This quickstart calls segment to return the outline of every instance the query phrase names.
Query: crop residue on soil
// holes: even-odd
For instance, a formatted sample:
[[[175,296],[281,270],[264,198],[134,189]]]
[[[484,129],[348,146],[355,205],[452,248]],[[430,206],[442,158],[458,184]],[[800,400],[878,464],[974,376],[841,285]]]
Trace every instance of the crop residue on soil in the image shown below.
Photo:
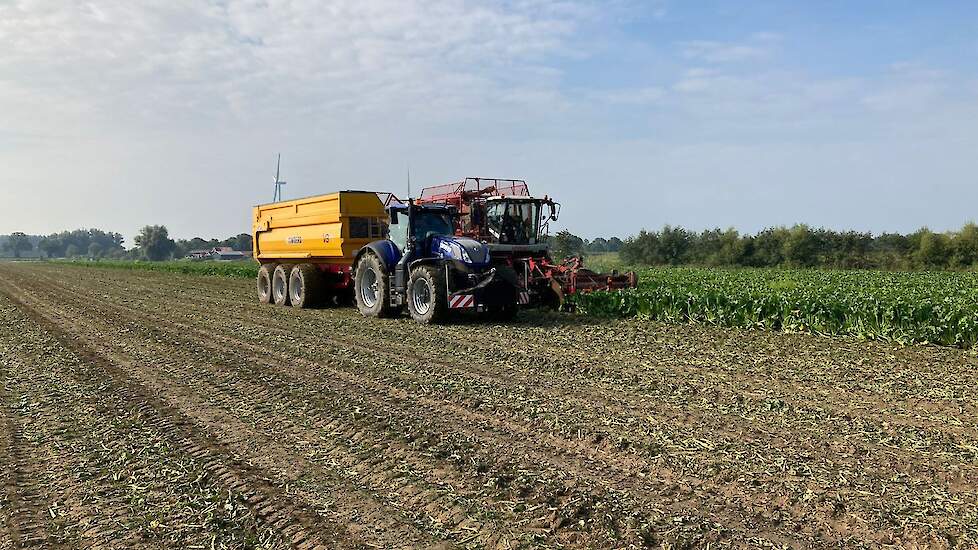
[[[492,547],[719,547],[900,546],[963,547],[978,545],[978,390],[975,355],[953,349],[909,348],[841,339],[614,320],[529,312],[510,325],[466,323],[426,329],[407,319],[367,320],[351,309],[299,310],[258,305],[251,281],[37,264],[0,265],[0,548],[59,547],[343,548]]]

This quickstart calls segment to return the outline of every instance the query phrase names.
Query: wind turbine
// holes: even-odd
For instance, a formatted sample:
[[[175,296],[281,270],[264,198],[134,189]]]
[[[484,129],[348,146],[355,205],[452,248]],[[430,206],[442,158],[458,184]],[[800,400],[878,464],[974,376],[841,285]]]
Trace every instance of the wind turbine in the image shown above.
[[[282,191],[281,186],[285,185],[288,182],[280,180],[280,166],[281,154],[278,154],[278,158],[276,168],[276,173],[274,179],[275,190],[273,198],[273,202],[277,202],[282,200]]]

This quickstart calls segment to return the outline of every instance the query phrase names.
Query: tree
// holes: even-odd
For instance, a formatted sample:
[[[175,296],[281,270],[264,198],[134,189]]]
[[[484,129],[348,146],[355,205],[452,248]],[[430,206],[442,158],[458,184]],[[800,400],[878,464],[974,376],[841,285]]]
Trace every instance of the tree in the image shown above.
[[[72,243],[67,246],[66,249],[65,254],[68,258],[72,258],[78,256],[81,252],[80,248],[76,244]]]
[[[972,222],[970,222],[954,235],[952,246],[953,250],[952,254],[951,265],[955,267],[970,267],[978,261],[978,225]]]
[[[9,235],[3,246],[4,250],[12,252],[15,258],[20,258],[21,253],[31,251],[34,247],[29,238],[24,232],[15,232]]]
[[[818,241],[816,235],[807,225],[799,224],[788,230],[782,244],[783,250],[783,258],[793,267],[810,267],[815,265],[818,259]]]
[[[100,243],[96,242],[92,242],[88,248],[88,254],[89,258],[96,259],[101,257],[104,251],[103,247]]]
[[[949,246],[947,235],[934,233],[927,228],[923,228],[911,236],[911,240],[916,243],[916,249],[913,253],[914,262],[917,267],[928,269],[940,269],[948,266],[949,256],[948,252]]]
[[[692,242],[691,234],[686,230],[681,227],[673,227],[666,225],[661,232],[659,245],[660,255],[665,264],[676,265],[683,263],[686,258]]]
[[[585,244],[584,240],[566,230],[562,230],[551,238],[551,242],[553,253],[555,258],[559,259],[564,257],[582,254]]]
[[[65,246],[63,242],[55,235],[44,237],[38,242],[38,248],[45,253],[48,258],[63,257]]]
[[[612,237],[608,239],[607,246],[609,252],[619,252],[623,244],[623,240],[618,237]]]
[[[602,237],[598,237],[589,242],[587,247],[587,251],[593,253],[599,253],[608,252],[608,241]]]
[[[140,233],[135,239],[135,243],[139,249],[143,257],[152,261],[161,261],[169,258],[175,247],[175,242],[169,238],[166,226],[156,225],[154,226],[146,226],[141,229]]]

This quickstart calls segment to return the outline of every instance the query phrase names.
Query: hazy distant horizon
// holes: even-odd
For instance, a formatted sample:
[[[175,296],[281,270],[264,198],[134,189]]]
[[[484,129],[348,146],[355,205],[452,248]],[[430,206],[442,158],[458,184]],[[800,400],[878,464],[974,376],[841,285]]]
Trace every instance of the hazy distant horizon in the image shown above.
[[[250,206],[271,200],[276,153],[281,153],[286,198],[353,188],[404,193],[409,165],[413,190],[474,175],[526,179],[535,195],[549,194],[563,204],[562,220],[554,226],[588,238],[631,235],[671,224],[694,230],[733,227],[744,233],[797,222],[839,230],[909,233],[925,225],[936,231],[952,230],[975,218],[978,185],[978,4],[894,2],[804,4],[649,1],[337,1],[327,7],[275,0],[262,5],[234,0],[217,5],[16,0],[0,7],[0,167],[0,233],[42,234],[91,227],[123,233],[128,247],[141,225],[166,224],[174,238],[222,238],[250,230]]]

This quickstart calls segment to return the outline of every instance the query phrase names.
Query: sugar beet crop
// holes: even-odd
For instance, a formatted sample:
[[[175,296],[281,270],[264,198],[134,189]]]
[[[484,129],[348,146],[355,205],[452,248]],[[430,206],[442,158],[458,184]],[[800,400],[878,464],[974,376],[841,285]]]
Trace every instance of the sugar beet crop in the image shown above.
[[[257,305],[251,280],[36,264],[0,265],[0,547],[255,548],[437,548],[938,547],[974,547],[978,542],[978,390],[975,356],[962,350],[712,327],[529,312],[512,324],[462,323],[431,329],[407,319],[367,320],[351,309],[300,310]]]
[[[670,322],[695,322],[728,327],[755,328],[791,332],[798,331],[886,340],[902,343],[929,343],[970,348],[978,342],[978,275],[971,273],[926,272],[904,273],[860,271],[776,270],[675,268],[647,270],[640,275],[640,288],[622,293],[597,293],[576,298],[579,310],[592,315],[624,317],[635,316]]]

